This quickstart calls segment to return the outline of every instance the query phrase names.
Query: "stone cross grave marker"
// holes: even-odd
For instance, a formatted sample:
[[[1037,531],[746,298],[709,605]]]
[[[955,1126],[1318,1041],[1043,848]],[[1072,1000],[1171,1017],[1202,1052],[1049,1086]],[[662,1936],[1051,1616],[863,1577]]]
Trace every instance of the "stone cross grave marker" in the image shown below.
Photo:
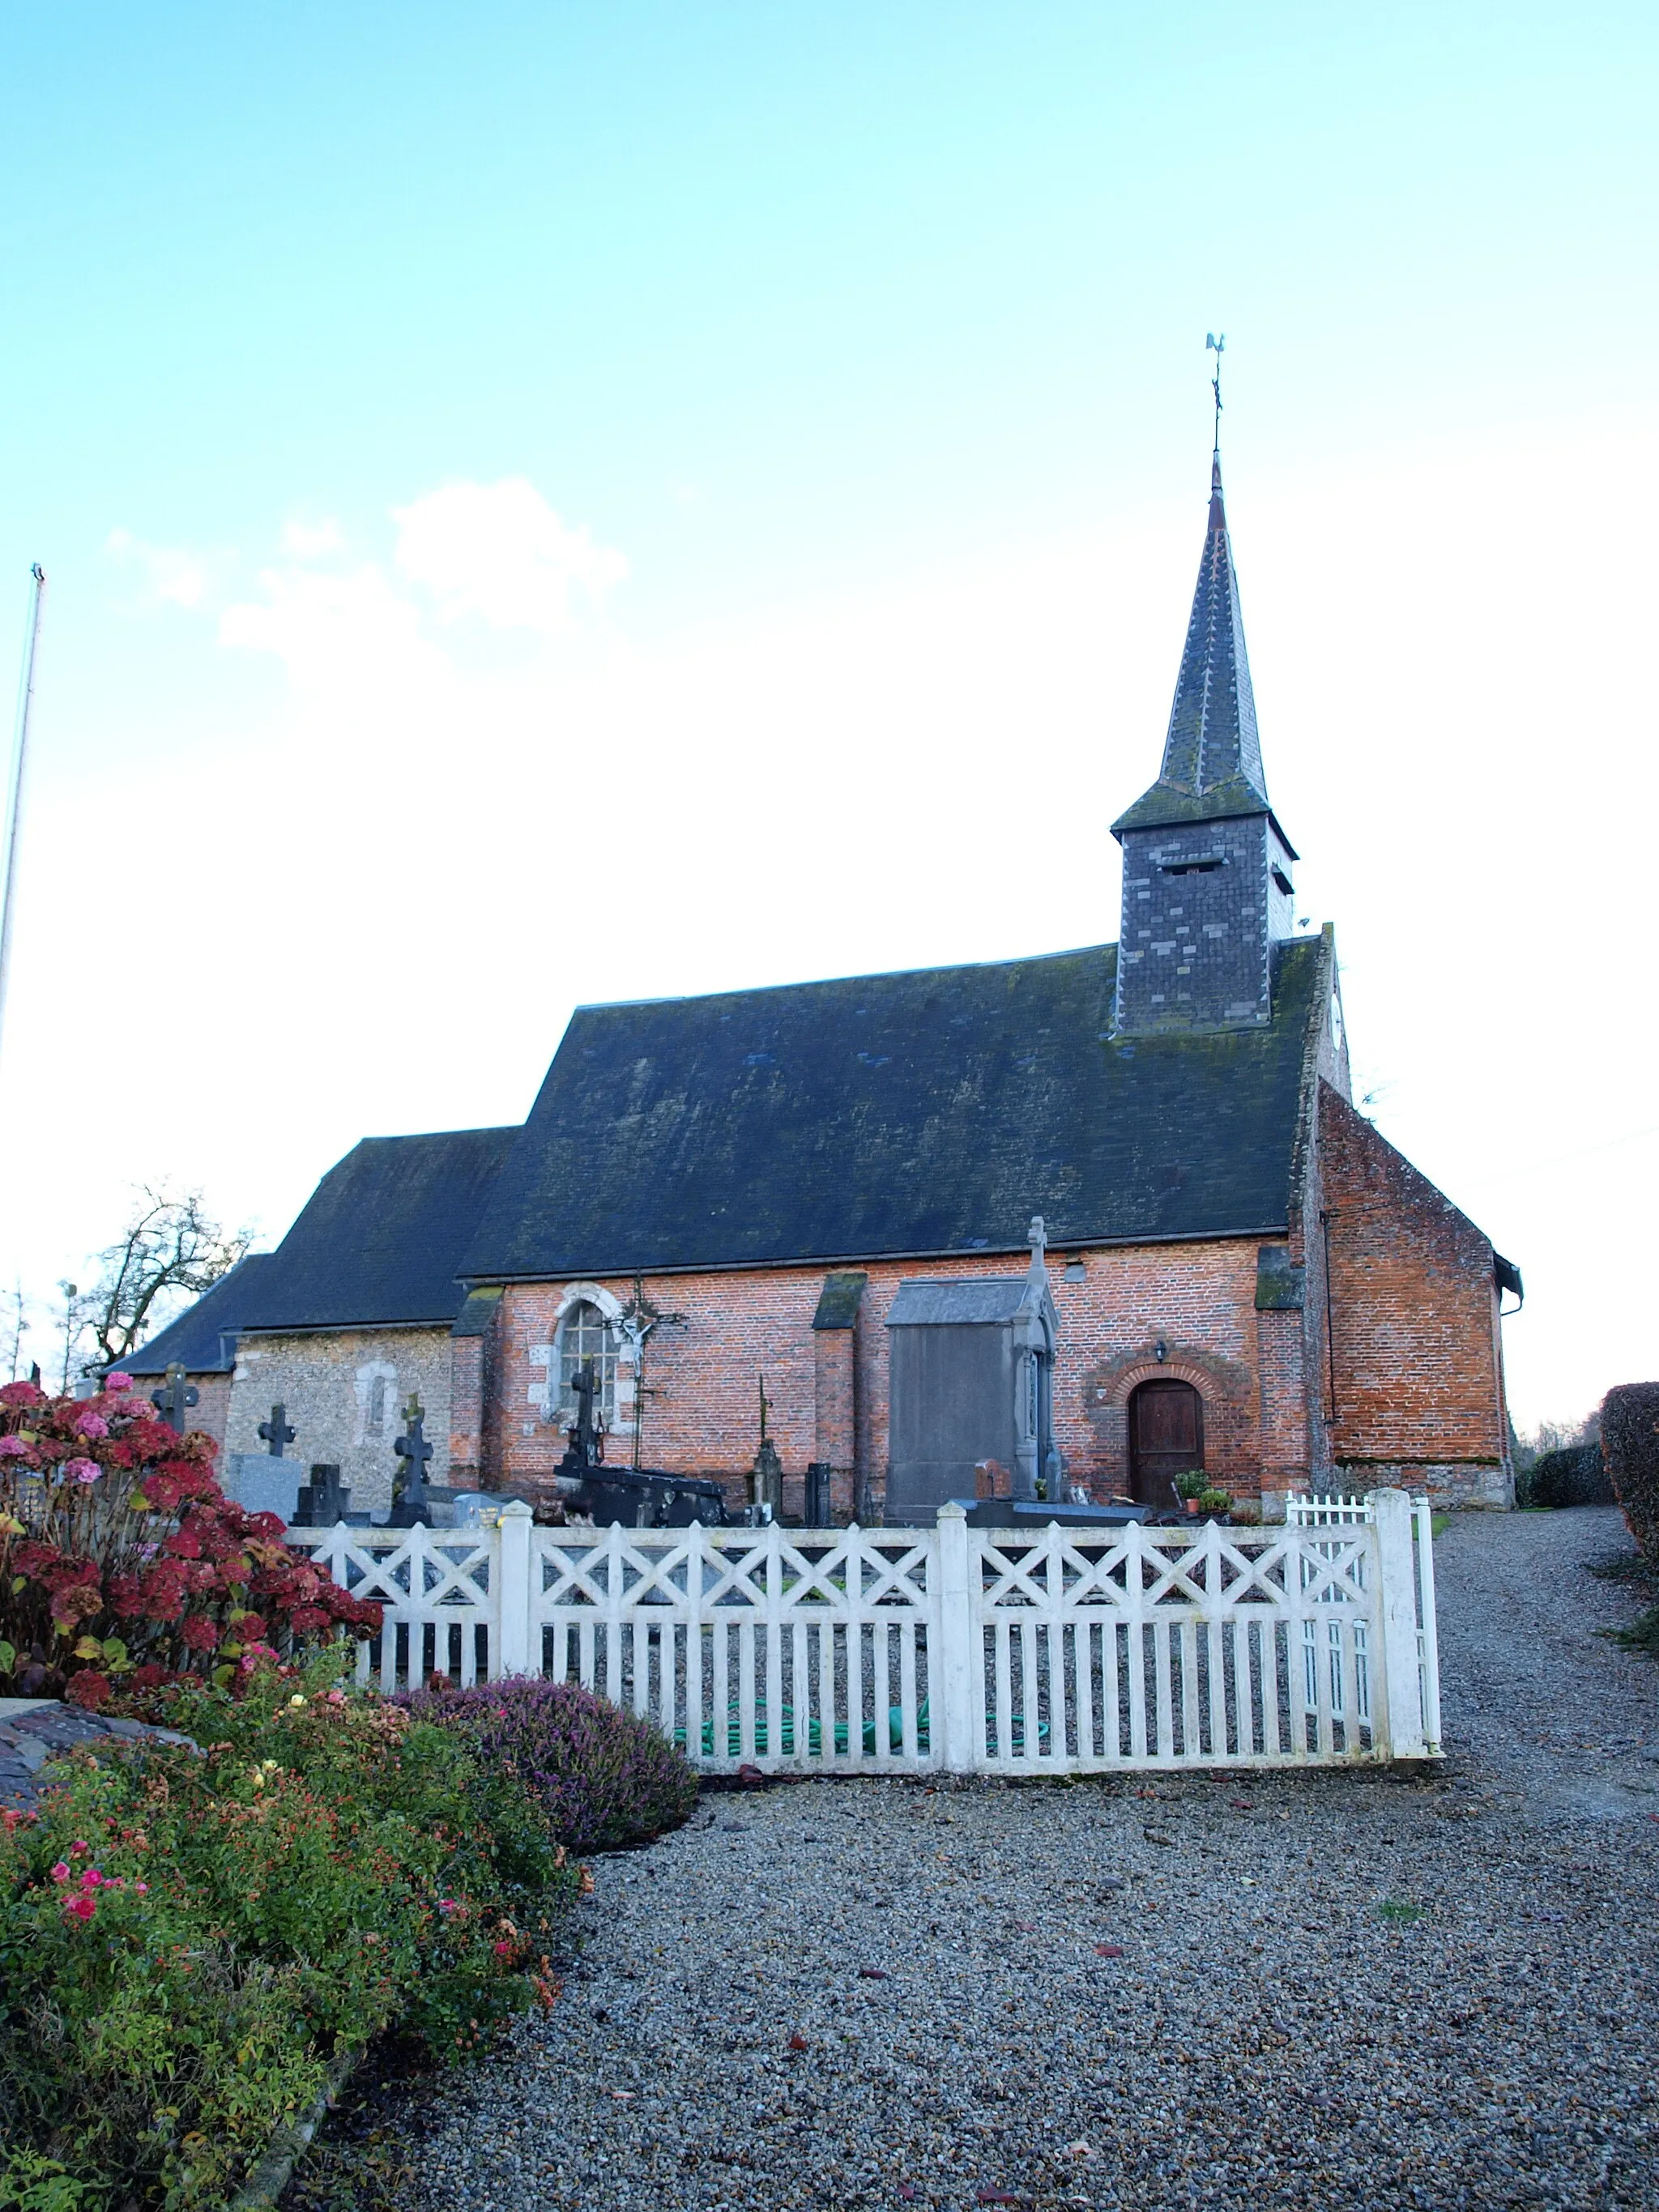
[[[183,1366],[176,1363],[167,1367],[164,1386],[150,1393],[151,1403],[161,1414],[164,1422],[180,1436],[185,1433],[187,1413],[199,1403],[199,1390],[188,1383]]]
[[[270,1419],[258,1425],[257,1432],[259,1437],[268,1443],[270,1456],[283,1458],[284,1444],[295,1440],[295,1430],[285,1421],[285,1406],[279,1402],[272,1406]]]
[[[411,1395],[404,1412],[405,1433],[394,1440],[394,1451],[402,1463],[396,1487],[398,1504],[406,1508],[418,1508],[426,1503],[426,1464],[433,1455],[434,1447],[424,1437],[424,1413],[417,1396]]]

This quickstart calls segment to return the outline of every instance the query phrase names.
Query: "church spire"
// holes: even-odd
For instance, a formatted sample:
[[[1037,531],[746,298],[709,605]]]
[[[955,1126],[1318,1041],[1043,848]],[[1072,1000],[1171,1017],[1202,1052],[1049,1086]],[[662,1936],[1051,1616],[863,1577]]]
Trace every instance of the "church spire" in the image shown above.
[[[1119,1035],[1263,1025],[1271,1022],[1274,946],[1291,934],[1294,924],[1293,853],[1268,802],[1217,451],[1214,455],[1205,543],[1158,781],[1111,828],[1123,849],[1122,924],[1117,957],[1115,1026]]]
[[[1213,456],[1206,533],[1158,781],[1115,824],[1115,835],[1129,827],[1208,819],[1267,810],[1268,802],[1235,569],[1224,509],[1218,450]]]

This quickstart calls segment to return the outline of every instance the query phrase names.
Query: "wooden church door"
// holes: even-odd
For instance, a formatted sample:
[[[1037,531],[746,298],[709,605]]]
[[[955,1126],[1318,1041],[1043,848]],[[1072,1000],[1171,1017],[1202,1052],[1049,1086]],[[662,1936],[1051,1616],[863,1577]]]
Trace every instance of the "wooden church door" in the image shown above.
[[[1129,1402],[1130,1470],[1132,1495],[1157,1510],[1173,1510],[1179,1504],[1174,1480],[1178,1474],[1203,1467],[1202,1407],[1198,1391],[1188,1383],[1173,1378],[1144,1382],[1133,1392]]]

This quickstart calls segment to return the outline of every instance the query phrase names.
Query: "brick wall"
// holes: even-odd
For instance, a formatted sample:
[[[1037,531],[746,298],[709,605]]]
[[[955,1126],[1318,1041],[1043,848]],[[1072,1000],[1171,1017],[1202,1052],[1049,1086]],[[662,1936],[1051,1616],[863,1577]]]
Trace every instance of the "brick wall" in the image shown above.
[[[836,1471],[831,1491],[837,1510],[842,1509],[844,1492],[845,1510],[853,1511],[857,1468],[856,1418],[856,1355],[858,1328],[837,1328],[814,1331],[816,1459]]]
[[[1318,1097],[1324,1217],[1318,1233],[1328,1257],[1332,1317],[1322,1389],[1332,1454],[1340,1476],[1362,1488],[1393,1479],[1452,1503],[1512,1503],[1492,1247],[1485,1236],[1327,1084]]]
[[[198,1391],[198,1405],[190,1409],[185,1417],[186,1431],[201,1431],[210,1435],[223,1454],[232,1382],[231,1376],[221,1371],[187,1373],[186,1381]],[[149,1401],[151,1392],[165,1388],[165,1376],[154,1375],[135,1375],[133,1393]]]
[[[822,1436],[852,1435],[851,1473],[882,1491],[887,1449],[888,1379],[886,1314],[902,1279],[923,1276],[1024,1275],[1023,1255],[986,1254],[929,1262],[872,1262],[855,1332],[815,1331],[811,1325],[827,1271],[818,1267],[651,1278],[644,1287],[659,1309],[682,1318],[655,1331],[647,1355],[643,1464],[724,1479],[736,1504],[758,1444],[757,1376],[764,1374],[773,1434],[787,1474],[787,1507],[798,1504],[806,1462],[818,1457],[844,1468],[843,1447],[821,1449]],[[1254,1495],[1261,1480],[1260,1323],[1273,1339],[1273,1466],[1299,1476],[1307,1457],[1294,1407],[1280,1401],[1297,1387],[1296,1316],[1255,1313],[1256,1243],[1241,1241],[1093,1251],[1083,1255],[1083,1279],[1066,1279],[1065,1255],[1052,1255],[1051,1283],[1060,1327],[1054,1389],[1054,1431],[1071,1478],[1104,1495],[1127,1480],[1126,1402],[1137,1381],[1174,1373],[1193,1381],[1205,1400],[1206,1462],[1229,1487]],[[550,1478],[565,1439],[540,1411],[547,1372],[531,1352],[550,1342],[566,1285],[510,1285],[504,1298],[495,1354],[501,1444],[489,1463],[493,1486],[533,1489]],[[632,1455],[631,1428],[612,1437],[608,1456],[624,1464]],[[632,1294],[632,1280],[615,1278],[600,1285],[620,1300]],[[854,1480],[836,1484],[837,1509],[851,1509]],[[1154,1347],[1161,1337],[1168,1357],[1158,1364]]]
[[[256,1433],[275,1401],[282,1401],[296,1436],[288,1452],[306,1468],[315,1462],[336,1463],[352,1490],[351,1509],[378,1510],[391,1504],[397,1466],[392,1440],[403,1431],[402,1414],[411,1392],[419,1396],[426,1413],[425,1431],[434,1449],[426,1469],[428,1481],[441,1486],[448,1480],[453,1340],[447,1327],[243,1335],[231,1389],[226,1440],[228,1451],[258,1453],[266,1448]],[[372,1425],[375,1380],[384,1381],[384,1420],[378,1431]]]

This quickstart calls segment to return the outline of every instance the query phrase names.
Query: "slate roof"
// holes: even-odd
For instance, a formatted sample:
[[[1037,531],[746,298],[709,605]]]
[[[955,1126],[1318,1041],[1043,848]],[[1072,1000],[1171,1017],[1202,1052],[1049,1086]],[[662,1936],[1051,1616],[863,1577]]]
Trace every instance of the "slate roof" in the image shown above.
[[[1272,1231],[1285,1226],[1306,1045],[1330,987],[1321,940],[1310,938],[1276,949],[1273,1023],[1261,1030],[1114,1039],[1109,1036],[1116,951],[1110,945],[1025,960],[842,980],[713,996],[579,1008],[459,1265],[471,1281],[501,1281],[1023,1249],[1031,1214],[1044,1214],[1050,1246]]]
[[[273,1255],[248,1255],[181,1315],[117,1365],[117,1370],[137,1376],[161,1376],[175,1361],[191,1373],[229,1373],[234,1366],[236,1339],[261,1273],[268,1267]]]
[[[1027,1277],[952,1280],[946,1279],[909,1280],[902,1283],[884,1319],[886,1327],[989,1324],[1011,1320],[1021,1311],[1030,1286]]]
[[[327,1174],[257,1279],[257,1292],[247,1300],[243,1326],[258,1329],[454,1322],[463,1301],[457,1265],[519,1130],[499,1127],[364,1139]]]
[[[1214,458],[1206,534],[1158,780],[1113,826],[1115,835],[1126,830],[1270,811],[1235,572],[1226,522],[1218,455]]]

